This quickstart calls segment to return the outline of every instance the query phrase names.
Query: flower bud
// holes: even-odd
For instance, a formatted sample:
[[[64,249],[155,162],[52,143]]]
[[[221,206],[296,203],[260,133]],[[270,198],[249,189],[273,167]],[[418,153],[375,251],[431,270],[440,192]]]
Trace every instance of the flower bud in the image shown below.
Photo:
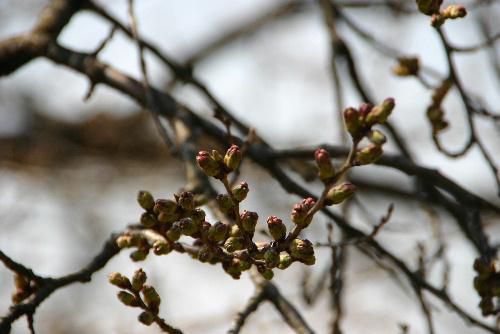
[[[229,227],[228,225],[221,222],[216,222],[216,223],[212,225],[208,231],[208,239],[214,242],[218,242],[226,240],[229,231]]]
[[[197,208],[190,213],[190,216],[194,224],[199,227],[205,221],[206,215],[205,211],[201,209]]]
[[[142,293],[144,301],[149,308],[153,309],[157,309],[161,302],[161,299],[154,287],[148,285],[144,285],[142,289]]]
[[[178,240],[181,237],[182,233],[181,226],[180,228],[179,222],[175,222],[171,227],[166,233],[166,236],[169,241],[174,242]]]
[[[194,210],[195,207],[194,194],[188,191],[184,191],[179,194],[177,198],[178,202],[179,205],[185,210],[189,212],[193,210]]]
[[[367,137],[373,144],[378,145],[382,145],[386,142],[386,138],[384,134],[381,131],[377,130],[371,130],[367,135]]]
[[[242,235],[240,230],[238,226],[238,225],[235,224],[231,226],[230,233],[230,237],[241,237]]]
[[[114,285],[122,289],[127,289],[131,288],[131,284],[128,278],[125,276],[117,272],[112,272],[108,277],[109,282]]]
[[[220,174],[221,172],[220,164],[206,151],[200,151],[196,157],[196,159],[197,163],[200,168],[207,176],[211,176],[214,177]]]
[[[197,232],[198,232],[199,228],[192,220],[191,218],[182,218],[178,223],[182,234],[187,236],[191,236]]]
[[[219,194],[216,196],[216,200],[221,211],[226,214],[233,212],[235,205],[229,195],[225,194]]]
[[[291,242],[290,247],[290,254],[293,258],[297,259],[302,262],[308,264],[314,264],[315,260],[314,253],[314,249],[312,243],[306,239],[304,240],[296,238]]]
[[[255,228],[258,220],[258,213],[245,210],[240,214],[240,221],[243,228],[246,232],[251,234],[255,232]]]
[[[344,110],[343,113],[344,120],[346,129],[353,138],[359,138],[361,135],[362,125],[359,118],[359,111],[351,107]]]
[[[158,223],[154,215],[151,214],[147,212],[145,212],[141,215],[140,222],[144,227],[149,228],[153,227]]]
[[[274,275],[273,271],[265,266],[257,266],[258,272],[261,274],[263,278],[267,280],[271,280],[274,276]]]
[[[165,240],[156,240],[153,244],[153,251],[155,255],[165,255],[171,252],[172,251],[172,247],[170,243],[169,243]]]
[[[211,155],[214,160],[219,163],[223,163],[223,159],[224,159],[220,153],[216,150],[212,150]]]
[[[270,233],[274,240],[283,240],[286,235],[286,227],[283,223],[282,220],[275,216],[269,216],[267,220],[268,229]]]
[[[116,240],[117,247],[121,249],[130,247],[132,246],[131,241],[131,236],[127,235],[120,235]]]
[[[171,200],[165,199],[158,199],[156,201],[153,209],[154,213],[158,214],[163,213],[170,215],[174,214],[177,209],[177,203]]]
[[[439,10],[443,0],[416,0],[419,11],[426,15],[431,15],[436,13],[440,11]]]
[[[147,191],[139,191],[137,196],[137,200],[140,206],[144,209],[148,211],[150,211],[153,209],[154,205],[155,204],[154,199],[151,193]]]
[[[157,217],[158,222],[162,224],[170,224],[178,220],[180,216],[178,213],[169,214],[162,212],[160,212]]]
[[[249,188],[247,182],[241,182],[239,185],[235,186],[232,190],[232,194],[237,201],[240,202],[241,202],[246,198],[249,191]]]
[[[241,161],[242,157],[241,151],[237,145],[232,145],[227,151],[224,157],[224,163],[227,168],[231,171],[235,170],[238,168]]]
[[[224,248],[229,252],[231,253],[235,251],[240,250],[244,248],[244,239],[241,237],[229,237],[225,242],[224,244]]]
[[[310,217],[308,217],[308,214],[311,209],[315,204],[316,203],[314,199],[312,198],[308,198],[306,199],[305,199],[300,203],[294,205],[292,211],[291,218],[292,220],[296,225],[305,227],[306,226],[310,223]]]
[[[367,125],[380,124],[384,124],[387,120],[395,106],[394,98],[388,98],[383,101],[381,105],[376,106],[370,111],[366,117],[365,121]]]
[[[322,181],[326,181],[334,176],[335,172],[329,153],[324,149],[319,148],[315,152],[315,158],[318,169],[318,173],[319,177]]]
[[[293,262],[293,260],[291,256],[287,253],[283,252],[280,255],[279,260],[278,269],[283,270],[284,270],[290,266]]]
[[[366,147],[361,149],[357,151],[356,158],[356,163],[359,165],[363,165],[370,164],[376,161],[382,156],[383,152],[382,146],[378,145],[371,144]]]
[[[280,261],[280,256],[278,251],[272,248],[269,248],[264,254],[264,260],[268,268],[274,268],[278,266]]]
[[[398,58],[398,63],[393,69],[393,73],[399,76],[417,76],[420,70],[419,59],[415,57],[400,57],[402,58]]]
[[[444,18],[449,19],[453,19],[462,18],[466,16],[467,12],[465,7],[461,5],[449,5],[441,13]]]
[[[211,247],[207,245],[204,245],[199,249],[198,254],[198,260],[203,263],[209,262],[213,259],[215,254],[214,253]]]
[[[118,299],[125,305],[127,306],[134,307],[138,307],[139,305],[139,303],[134,295],[125,291],[119,291],[117,294]]]
[[[151,312],[147,311],[145,311],[141,313],[140,314],[138,317],[139,322],[147,326],[151,325],[154,321],[154,316]]]
[[[130,254],[130,259],[131,257],[132,261],[136,262],[145,260],[148,254],[148,250],[146,249],[139,249],[137,250],[136,250]]]
[[[356,190],[356,186],[349,182],[345,182],[343,183],[335,186],[330,189],[327,194],[325,200],[325,204],[328,205],[337,204],[341,203],[345,200],[352,196],[355,192]]]
[[[132,277],[132,289],[135,291],[139,292],[143,287],[143,286],[147,279],[147,275],[146,274],[142,269],[139,269],[135,271]]]
[[[240,263],[240,259],[234,258],[228,261],[224,261],[222,265],[225,272],[235,279],[239,279],[241,275]]]

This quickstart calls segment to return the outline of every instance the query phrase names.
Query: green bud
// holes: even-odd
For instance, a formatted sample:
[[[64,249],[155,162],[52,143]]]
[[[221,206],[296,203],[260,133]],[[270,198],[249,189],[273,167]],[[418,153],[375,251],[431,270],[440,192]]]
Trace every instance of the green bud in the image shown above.
[[[442,16],[447,19],[453,19],[462,18],[466,16],[467,12],[465,7],[461,5],[448,5],[442,12]]]
[[[144,285],[142,289],[142,293],[144,301],[149,308],[153,309],[157,309],[161,302],[160,296],[157,292],[154,287],[148,285]]]
[[[224,261],[222,265],[225,272],[235,279],[239,279],[241,275],[240,263],[240,259],[234,258],[229,261]]]
[[[165,255],[171,252],[172,251],[172,247],[171,244],[164,240],[156,240],[153,244],[153,250],[154,254],[159,255]]]
[[[286,234],[286,227],[283,223],[282,220],[275,216],[269,216],[267,220],[268,229],[270,233],[274,240],[281,240],[285,238]]]
[[[439,12],[439,10],[443,0],[416,0],[419,11],[426,15],[431,15]]]
[[[246,198],[249,191],[249,188],[247,182],[241,182],[241,183],[232,189],[232,193],[235,199],[239,202],[241,202]]]
[[[240,250],[244,248],[244,239],[241,237],[229,237],[225,242],[224,244],[224,248],[229,252],[231,253],[235,251]]]
[[[189,212],[193,210],[194,210],[195,207],[194,194],[188,191],[184,191],[179,194],[177,198],[178,200],[178,204],[185,210]]]
[[[131,247],[132,245],[131,238],[132,240],[131,236],[127,235],[121,235],[116,239],[116,243],[117,245],[120,249],[127,248]]]
[[[154,321],[154,316],[151,312],[145,311],[138,316],[138,321],[147,326],[150,326]]]
[[[179,218],[179,214],[175,213],[171,214],[163,213],[165,212],[160,212],[157,217],[158,222],[164,224],[170,224],[178,220]]]
[[[174,242],[178,240],[181,236],[182,234],[182,230],[179,224],[179,222],[175,222],[167,232],[166,231],[166,236],[169,241]]]
[[[315,261],[314,254],[314,249],[312,243],[306,239],[304,240],[296,238],[291,242],[290,247],[290,255],[294,258],[299,260],[304,263],[308,264]]]
[[[131,257],[132,261],[136,262],[145,260],[148,254],[148,250],[144,249],[138,249],[130,254],[130,259]]]
[[[134,295],[125,291],[119,291],[117,294],[118,299],[125,305],[128,306],[133,307],[137,307],[139,306],[139,302],[138,301]]]
[[[190,213],[190,216],[193,222],[196,226],[200,227],[203,222],[204,222],[206,218],[206,214],[204,210],[197,208]]]
[[[147,279],[147,275],[146,274],[142,269],[139,269],[135,271],[132,277],[132,289],[135,291],[139,292],[142,288]]]
[[[319,149],[315,150],[315,158],[318,169],[318,173],[319,177],[322,181],[326,181],[333,177],[335,175],[335,171],[329,154],[325,149]]]
[[[216,200],[221,211],[226,214],[233,212],[235,205],[229,195],[225,194],[221,194],[217,195]]]
[[[235,170],[238,168],[241,161],[242,157],[241,151],[237,145],[232,145],[227,151],[224,157],[224,163],[227,168],[231,171]]]
[[[155,205],[154,198],[150,192],[146,191],[139,191],[137,196],[137,200],[140,206],[144,209],[148,211],[151,211]]]
[[[207,245],[201,246],[198,252],[198,260],[203,263],[209,262],[213,259],[215,255],[211,247]]]
[[[250,269],[252,264],[251,262],[244,260],[240,260],[240,271],[242,271],[242,272]]]
[[[284,270],[290,266],[293,262],[293,260],[291,256],[287,253],[284,252],[280,253],[278,268],[282,270]]]
[[[196,157],[196,160],[198,165],[203,172],[208,176],[216,177],[217,176],[221,173],[220,163],[213,158],[207,151],[200,151]]]
[[[371,144],[357,151],[356,158],[356,163],[359,165],[366,165],[375,162],[382,156],[383,152],[382,146],[373,144]]]
[[[331,188],[327,193],[325,200],[325,204],[328,205],[337,204],[341,203],[350,197],[354,194],[356,190],[356,186],[349,182],[345,182],[343,183],[338,185]]]
[[[382,145],[386,142],[386,138],[384,134],[380,131],[378,130],[373,130],[369,132],[367,136],[370,141],[374,144],[377,145]]]
[[[307,226],[310,222],[310,217],[308,215],[309,212],[316,203],[314,199],[312,198],[308,198],[303,200],[302,199],[301,203],[295,204],[293,207],[291,217],[292,220],[296,225],[304,227]]]
[[[267,280],[271,280],[274,276],[274,274],[272,270],[264,266],[257,266],[259,273],[261,274],[263,278]]]
[[[231,226],[230,233],[230,237],[241,237],[242,235],[240,230],[238,226],[238,225],[235,224]]]
[[[156,214],[164,213],[170,215],[174,214],[177,209],[177,204],[175,201],[166,199],[158,199],[156,201],[153,209]]]
[[[275,249],[271,248],[264,253],[264,259],[267,267],[271,269],[272,268],[274,268],[278,266],[280,262],[280,257],[279,253]]]
[[[158,223],[154,215],[151,214],[147,212],[145,212],[141,215],[140,222],[144,227],[149,228],[153,227]]]
[[[191,236],[197,232],[198,232],[199,228],[192,220],[191,218],[182,218],[178,223],[181,230],[182,234],[189,236]]]
[[[381,105],[373,107],[366,117],[365,121],[367,125],[380,124],[384,124],[387,120],[395,106],[394,98],[388,98],[383,101]]]
[[[220,153],[216,150],[212,150],[211,155],[211,156],[216,162],[221,163],[222,163],[224,159]]]
[[[245,210],[240,214],[240,221],[243,228],[246,232],[251,234],[255,232],[255,228],[258,220],[258,213]]]
[[[354,138],[359,138],[361,135],[362,125],[360,121],[360,116],[358,110],[355,109],[351,107],[344,110],[343,113],[344,120],[345,126],[350,135]]]
[[[208,231],[208,239],[214,242],[218,242],[226,240],[229,231],[229,227],[228,225],[221,222],[216,222],[216,223],[212,225]]]
[[[131,286],[129,279],[125,276],[117,272],[112,272],[108,277],[109,282],[114,285],[122,289],[129,289]]]

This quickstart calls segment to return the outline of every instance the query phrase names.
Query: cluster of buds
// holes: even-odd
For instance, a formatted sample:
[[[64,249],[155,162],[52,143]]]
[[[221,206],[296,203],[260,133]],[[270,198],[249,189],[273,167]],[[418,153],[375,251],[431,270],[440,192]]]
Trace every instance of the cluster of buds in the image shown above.
[[[384,124],[387,120],[395,106],[394,98],[386,98],[380,105],[374,106],[370,104],[364,103],[357,109],[351,107],[344,110],[343,115],[346,128],[355,143],[359,143],[365,136],[370,142],[370,144],[357,150],[355,157],[354,165],[364,165],[372,163],[379,159],[383,153],[382,145],[385,143],[386,139],[384,134],[378,130],[372,129],[375,124]]]
[[[433,135],[436,135],[440,132],[444,130],[448,127],[448,122],[444,119],[445,114],[442,108],[442,103],[447,94],[452,86],[452,82],[449,80],[444,80],[440,86],[434,90],[432,97],[432,101],[430,105],[427,109],[427,116],[431,124],[432,128]]]
[[[216,150],[214,150],[210,153],[207,151],[200,151],[197,156],[196,159],[198,165],[203,171],[207,175],[218,179],[222,179],[230,173],[238,168],[242,158],[242,154],[238,146],[232,145],[227,151],[224,157]]]
[[[500,314],[500,309],[495,307],[494,299],[500,300],[500,265],[499,261],[495,259],[480,257],[475,260],[474,265],[474,269],[477,274],[474,280],[474,287],[481,298],[479,305],[483,315],[484,316]]]
[[[393,73],[397,75],[398,76],[406,77],[407,76],[417,76],[420,70],[420,68],[419,59],[415,57],[400,57],[402,58],[398,58],[398,62],[396,66],[393,67]]]
[[[35,282],[16,272],[14,278],[15,287],[16,289],[11,298],[14,304],[18,304],[33,294],[36,290],[36,286]]]
[[[155,288],[149,285],[146,285],[147,275],[142,269],[138,269],[133,275],[131,280],[125,276],[117,272],[111,273],[108,277],[110,283],[121,289],[117,294],[118,299],[125,305],[131,307],[137,307],[143,310],[138,317],[138,320],[142,323],[148,326],[152,324],[158,316],[161,299]]]
[[[456,19],[465,17],[467,14],[466,8],[464,6],[460,5],[449,5],[438,13],[432,15],[431,20],[431,25],[434,27],[439,27],[444,24],[446,20],[451,19]]]

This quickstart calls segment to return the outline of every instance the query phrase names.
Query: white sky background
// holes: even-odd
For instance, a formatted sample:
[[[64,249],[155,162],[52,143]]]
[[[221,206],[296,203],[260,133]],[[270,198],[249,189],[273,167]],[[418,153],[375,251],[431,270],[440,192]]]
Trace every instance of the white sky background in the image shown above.
[[[196,73],[237,116],[256,128],[259,134],[278,147],[310,146],[339,138],[328,66],[328,41],[320,12],[314,10],[270,26],[222,51],[196,68]],[[97,249],[111,232],[136,219],[140,211],[134,201],[136,190],[142,187],[167,197],[182,185],[181,170],[162,166],[150,171],[137,166],[117,171],[113,166],[92,165],[60,171],[48,176],[41,173],[34,175],[8,170],[0,171],[0,212],[8,212],[0,225],[16,226],[16,236],[0,234],[0,248],[46,275],[64,274],[80,267],[96,252],[81,249]],[[413,138],[410,146],[421,164],[435,167],[468,189],[494,200],[496,191],[492,175],[476,148],[459,161],[447,159],[434,150],[425,113],[431,95],[414,80],[394,77],[389,70],[393,62],[381,57],[340,27],[353,49],[364,79],[377,102],[391,95],[398,103],[392,118],[406,138]],[[201,265],[184,256],[176,255],[163,258],[150,257],[143,265],[165,298],[161,314],[188,333],[219,333],[227,329],[230,319],[253,291],[247,278],[234,282],[218,268]],[[100,85],[88,103],[81,101],[89,86],[84,77],[45,60],[36,60],[9,77],[0,79],[0,131],[6,135],[21,131],[25,125],[20,96],[30,96],[46,112],[65,119],[77,121],[99,110],[110,109],[117,114],[129,113],[135,106],[129,99]],[[141,34],[181,61],[202,42],[273,6],[272,1],[252,1],[138,0],[136,9]],[[115,289],[105,282],[106,273],[116,270],[129,274],[139,265],[130,263],[126,254],[122,254],[97,275],[90,285],[74,286],[58,292],[41,306],[35,318],[41,333],[52,333],[60,326],[60,332],[84,332],[88,329],[106,333],[141,332],[145,330],[136,320],[137,311],[122,306],[114,299]],[[423,333],[425,328],[418,308],[413,299],[396,288],[389,279],[356,253],[357,261],[348,273],[346,333],[398,333],[397,322],[409,322],[413,333]],[[384,41],[410,55],[419,54],[423,63],[445,73],[444,53],[426,18],[418,15],[401,21],[380,11],[353,11],[349,16]],[[473,253],[454,226],[449,224],[450,246],[460,250],[451,256],[454,266],[451,290],[461,305],[475,312],[478,299],[471,289]],[[500,88],[488,71],[486,52],[459,57],[457,61],[466,89],[486,98],[493,111],[500,103]],[[404,213],[419,208],[401,205],[396,210],[394,231],[381,234],[380,241],[399,253],[414,254],[414,242],[429,235],[428,228],[419,223],[428,219],[421,214],[409,218]],[[60,38],[61,44],[79,50],[92,51],[108,33],[110,26],[88,13],[76,15]],[[0,0],[0,38],[30,29],[45,1],[29,0]],[[275,182],[257,182],[268,176],[247,168],[251,194],[247,208],[261,208],[261,218],[278,211],[285,218],[296,198],[285,195],[277,201]],[[99,58],[138,78],[137,49],[118,32]],[[442,138],[447,147],[460,147],[464,139],[464,112],[456,97],[447,98],[445,104],[452,127]],[[246,332],[289,332],[272,309],[268,305],[257,312]],[[450,39],[459,46],[478,42],[477,27],[472,19],[446,23]],[[320,334],[328,324],[324,311],[328,302],[326,296],[314,309],[306,311],[308,321]],[[294,301],[299,300],[296,281],[299,268],[278,274],[277,281]],[[175,92],[181,100],[208,116],[209,108],[192,88],[185,87]],[[493,155],[500,150],[499,131],[490,124],[480,121],[478,127]],[[5,313],[12,288],[10,272],[0,268],[0,314]],[[450,324],[457,323],[462,333],[481,333],[461,325],[461,321],[441,311],[438,322],[438,333],[455,333]],[[152,57],[148,57],[153,82],[160,85],[165,78],[165,68]],[[125,1],[112,0],[102,3],[125,22],[127,18]],[[360,102],[348,87],[346,103],[356,105]],[[17,321],[15,333],[25,333],[25,321]],[[378,217],[388,201],[376,199],[380,204],[374,215]],[[193,315],[200,315],[203,324],[193,321]],[[410,228],[412,236],[396,232]],[[89,235],[88,224],[92,224],[93,235]],[[11,10],[13,4],[23,8]]]

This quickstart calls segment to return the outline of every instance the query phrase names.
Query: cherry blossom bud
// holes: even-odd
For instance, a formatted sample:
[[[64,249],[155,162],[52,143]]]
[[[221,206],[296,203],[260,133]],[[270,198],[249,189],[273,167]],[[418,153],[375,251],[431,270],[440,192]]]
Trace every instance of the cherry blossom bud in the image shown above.
[[[172,247],[170,243],[169,243],[165,240],[156,240],[153,244],[153,251],[155,255],[165,255],[171,252],[172,251]]]
[[[137,307],[140,305],[139,304],[135,296],[132,294],[125,291],[119,291],[117,295],[118,298],[124,305],[132,307]]]
[[[153,227],[158,223],[154,215],[151,214],[147,212],[145,212],[141,215],[140,222],[144,227],[149,228]]]
[[[143,286],[147,279],[147,275],[146,274],[142,269],[139,269],[135,271],[132,277],[132,289],[135,291],[139,292],[143,287]]]
[[[431,15],[439,12],[439,10],[443,0],[416,0],[419,11],[426,15]]]
[[[223,213],[227,214],[233,211],[235,207],[235,205],[233,201],[229,195],[225,194],[221,194],[217,195],[216,200],[218,204],[220,209]]]
[[[467,11],[465,7],[461,5],[449,5],[443,10],[441,14],[444,18],[449,19],[453,19],[462,18],[466,16],[467,15]]]
[[[180,226],[179,222],[175,222],[171,227],[166,233],[166,236],[169,241],[174,242],[178,240],[181,236],[182,234],[182,230]]]
[[[267,267],[271,269],[277,267],[279,264],[280,260],[280,256],[278,251],[272,248],[269,248],[264,254],[264,260],[265,262]]]
[[[178,206],[176,202],[171,200],[165,199],[157,199],[155,203],[153,210],[155,214],[165,213],[166,214],[170,215],[174,213],[177,209]]]
[[[154,199],[151,193],[147,191],[139,191],[137,196],[137,200],[140,206],[144,209],[148,211],[152,210],[155,204]]]
[[[212,225],[208,231],[208,239],[214,242],[218,242],[226,240],[227,237],[229,232],[229,227],[228,225],[221,222],[216,222],[216,223]]]
[[[231,253],[235,251],[240,250],[244,248],[244,239],[241,237],[229,237],[225,242],[224,244],[224,248],[229,252]]]
[[[197,163],[200,168],[207,176],[211,176],[214,177],[220,174],[221,170],[219,162],[218,162],[206,151],[200,151],[196,157],[196,159]]]
[[[367,125],[380,124],[384,124],[387,120],[395,106],[394,98],[386,98],[381,105],[376,106],[370,111],[366,117],[365,121]]]
[[[241,161],[242,157],[241,151],[237,145],[232,145],[227,151],[224,157],[224,163],[227,168],[231,171],[235,170],[238,168]]]
[[[367,135],[367,137],[373,144],[378,145],[382,145],[386,142],[386,138],[384,134],[381,131],[377,130],[371,130]]]
[[[177,200],[179,205],[185,210],[189,212],[193,210],[194,210],[195,206],[194,196],[192,192],[187,191],[183,191],[178,195]]]
[[[154,321],[154,316],[151,312],[147,311],[143,311],[138,317],[139,322],[147,326],[151,325]]]
[[[308,199],[304,199],[301,203],[295,204],[292,210],[291,218],[294,223],[299,226],[307,226],[310,222],[310,216],[308,219],[308,214],[311,209],[315,204],[316,203],[314,199],[312,198],[306,198]]]
[[[324,149],[319,148],[315,152],[315,158],[318,169],[319,178],[323,181],[326,181],[334,176],[335,172],[329,153]]]
[[[350,135],[354,138],[359,138],[361,135],[362,125],[359,118],[360,118],[359,111],[351,107],[349,108],[348,108],[343,111],[343,115],[346,128]]]
[[[267,220],[268,229],[270,233],[274,240],[281,240],[285,238],[286,234],[286,227],[283,223],[282,220],[275,216],[269,216]]]
[[[327,194],[325,200],[325,204],[328,205],[337,204],[341,203],[345,200],[350,197],[355,193],[356,189],[355,185],[349,182],[345,182],[343,183],[335,186],[330,189]]]
[[[255,228],[258,220],[258,213],[245,210],[240,214],[240,221],[243,228],[247,233],[253,233],[255,232]]]
[[[290,248],[290,255],[294,258],[300,260],[300,261],[309,265],[314,264],[315,260],[314,253],[314,249],[312,244],[308,239],[303,240],[297,238],[291,241]]]
[[[363,165],[370,164],[376,161],[382,156],[383,152],[382,146],[373,144],[371,144],[366,147],[361,149],[357,151],[356,156],[356,163],[359,165]]]
[[[280,255],[278,267],[278,269],[283,270],[284,270],[290,266],[293,262],[293,260],[291,256],[288,253],[282,252]]]
[[[122,289],[127,289],[131,288],[131,284],[128,278],[125,276],[117,272],[112,272],[108,277],[109,282],[114,285]]]
[[[159,306],[161,302],[161,299],[154,287],[148,285],[144,285],[142,289],[142,293],[144,301],[149,308],[154,310],[158,309]]]
[[[246,198],[249,191],[249,188],[247,182],[241,182],[239,185],[235,186],[232,190],[232,194],[237,201],[240,202],[241,202]]]

